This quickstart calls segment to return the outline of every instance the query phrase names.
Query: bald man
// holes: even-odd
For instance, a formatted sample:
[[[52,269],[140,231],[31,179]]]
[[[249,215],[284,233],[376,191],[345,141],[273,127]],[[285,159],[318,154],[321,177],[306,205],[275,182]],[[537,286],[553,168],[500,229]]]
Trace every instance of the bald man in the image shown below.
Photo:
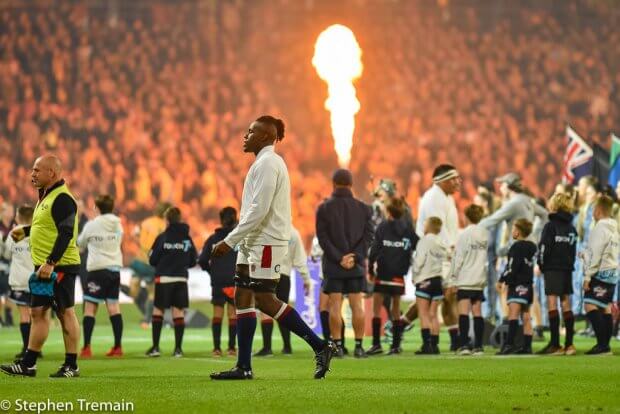
[[[0,366],[0,370],[10,375],[34,377],[36,373],[36,361],[49,334],[49,309],[53,308],[61,323],[66,354],[65,361],[57,372],[49,376],[55,378],[69,378],[78,377],[77,354],[80,333],[78,321],[74,309],[75,279],[80,267],[79,251],[76,243],[78,228],[77,204],[62,177],[62,168],[60,160],[55,155],[45,155],[36,160],[32,169],[31,182],[38,189],[39,199],[35,208],[32,225],[14,230],[10,235],[17,241],[29,234],[30,240],[31,254],[37,277],[41,280],[49,280],[55,272],[56,276],[53,288],[53,297],[31,294],[31,330],[27,351],[22,359],[10,364]]]

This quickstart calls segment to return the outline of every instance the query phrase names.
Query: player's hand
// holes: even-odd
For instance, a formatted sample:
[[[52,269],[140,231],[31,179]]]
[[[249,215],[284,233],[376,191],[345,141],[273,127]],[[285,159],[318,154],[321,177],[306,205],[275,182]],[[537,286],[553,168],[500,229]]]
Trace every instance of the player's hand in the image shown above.
[[[22,241],[25,237],[25,231],[23,227],[22,226],[18,226],[13,229],[9,234],[14,241],[17,242]]]
[[[590,282],[588,281],[584,281],[583,284],[583,290],[586,292],[590,290]]]
[[[309,296],[310,294],[310,290],[311,286],[310,285],[310,281],[308,280],[304,280],[303,283],[303,288],[305,296]]]
[[[497,292],[502,292],[503,283],[501,282],[497,282],[496,284],[496,288]]]
[[[342,257],[340,264],[345,269],[349,270],[353,268],[355,264],[355,256],[352,252]]]
[[[38,278],[44,280],[50,279],[52,273],[54,269],[54,266],[50,264],[45,263],[38,269],[37,274]]]
[[[222,240],[213,246],[212,255],[214,257],[221,257],[232,251],[232,248],[226,243]]]
[[[537,264],[534,268],[534,275],[538,277],[539,277],[543,274],[542,273],[539,266]]]

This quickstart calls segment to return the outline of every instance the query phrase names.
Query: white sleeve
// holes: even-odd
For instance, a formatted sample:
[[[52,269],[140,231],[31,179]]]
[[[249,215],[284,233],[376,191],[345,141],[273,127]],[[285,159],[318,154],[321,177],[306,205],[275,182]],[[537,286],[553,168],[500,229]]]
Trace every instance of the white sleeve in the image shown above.
[[[277,180],[279,172],[274,164],[266,160],[257,166],[253,172],[253,176],[247,178],[254,181],[250,204],[241,220],[237,226],[224,240],[228,246],[233,247],[235,246],[260,224],[268,213],[274,198],[277,184]]]
[[[412,277],[415,278],[419,274],[423,267],[425,263],[427,254],[428,254],[429,246],[428,239],[422,239],[418,244],[414,254],[412,269]]]
[[[297,270],[304,281],[309,281],[309,273],[307,265],[307,256],[303,246],[298,232],[294,231],[292,235],[291,244],[289,248],[289,252],[292,256],[291,259],[292,266]]]
[[[14,242],[11,236],[7,236],[6,240],[4,243],[4,250],[2,253],[2,257],[7,261],[11,260],[12,254],[12,249]]]
[[[92,225],[92,221],[88,221],[85,225],[81,232],[78,236],[77,241],[77,246],[82,249],[86,248],[87,247],[88,239],[88,232],[90,228]]]
[[[590,235],[588,243],[584,253],[584,268],[585,280],[588,281],[599,271],[602,259],[602,256],[608,242],[608,241],[601,226],[595,226]]]
[[[451,285],[455,284],[459,274],[460,273],[468,253],[469,240],[467,235],[461,235],[458,239],[456,245],[455,253],[452,262],[452,267],[448,281]]]

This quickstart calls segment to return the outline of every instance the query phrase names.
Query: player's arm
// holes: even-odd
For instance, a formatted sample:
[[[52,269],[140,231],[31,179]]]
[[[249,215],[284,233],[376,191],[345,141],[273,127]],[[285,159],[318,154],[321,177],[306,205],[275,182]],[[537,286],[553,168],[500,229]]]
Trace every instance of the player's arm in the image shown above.
[[[329,260],[336,263],[340,263],[345,253],[339,249],[331,242],[329,234],[329,221],[327,218],[328,213],[324,211],[324,206],[320,206],[317,212],[316,219],[316,233],[319,244],[325,257]]]
[[[429,247],[429,243],[423,239],[418,245],[416,250],[413,256],[412,275],[414,277],[419,274],[422,269],[423,268],[427,258]]]
[[[194,267],[197,263],[198,253],[197,255],[197,250],[194,243],[192,238],[190,236],[189,241],[190,241],[189,258],[189,265],[190,267]]]
[[[292,254],[291,261],[292,265],[299,273],[305,283],[309,282],[309,271],[307,265],[307,256],[303,246],[298,232],[293,231],[290,250]]]
[[[373,241],[374,237],[374,228],[372,220],[372,209],[367,206],[366,213],[366,219],[364,227],[363,236],[355,245],[351,253],[355,253],[355,263],[361,264],[367,256],[369,247]]]
[[[507,221],[509,218],[514,216],[516,212],[515,210],[517,206],[509,201],[502,205],[502,207],[491,215],[487,217],[480,221],[480,225],[485,228],[490,229],[502,222]]]
[[[75,224],[75,220],[77,213],[77,206],[74,200],[67,194],[60,194],[54,201],[51,210],[51,214],[58,233],[51,252],[47,259],[52,263],[56,263],[61,259],[69,245],[72,238]]]
[[[154,267],[156,267],[160,260],[163,252],[163,234],[160,234],[155,240],[151,249],[149,253],[149,264]]]
[[[3,249],[2,256],[6,261],[10,261],[12,256],[12,250],[14,242],[12,238],[11,237],[7,237],[3,244]],[[2,244],[2,242],[0,239],[0,244]]]
[[[209,237],[205,243],[198,259],[198,263],[201,268],[206,271],[210,273],[211,267],[210,268],[211,253],[214,245],[213,241],[213,237]]]
[[[462,234],[457,240],[455,251],[454,255],[451,261],[451,267],[449,275],[447,279],[447,285],[452,286],[456,284],[457,277],[460,273],[468,253],[469,253],[469,245],[470,247],[469,239]]]
[[[374,267],[379,255],[381,251],[383,239],[383,226],[380,224],[377,228],[373,242],[372,242],[368,258],[368,269],[371,276],[375,277],[375,271]]]
[[[235,246],[249,234],[253,230],[260,225],[268,213],[274,198],[277,184],[278,171],[274,164],[265,162],[260,165],[256,169],[252,178],[255,183],[251,197],[251,203],[235,229],[224,239],[225,243],[231,248]]]
[[[587,247],[586,247],[584,255],[584,282],[588,283],[591,279],[599,270],[601,264],[603,252],[604,252],[606,243],[605,236],[600,230],[600,226],[595,226],[590,235]]]
[[[555,235],[551,225],[548,222],[543,228],[538,248],[537,262],[540,269],[544,269],[545,263],[550,254],[552,245],[554,243],[554,239]]]
[[[81,249],[85,249],[87,246],[88,242],[89,232],[91,224],[91,220],[85,224],[85,225],[81,232],[78,236],[77,241],[77,246]]]

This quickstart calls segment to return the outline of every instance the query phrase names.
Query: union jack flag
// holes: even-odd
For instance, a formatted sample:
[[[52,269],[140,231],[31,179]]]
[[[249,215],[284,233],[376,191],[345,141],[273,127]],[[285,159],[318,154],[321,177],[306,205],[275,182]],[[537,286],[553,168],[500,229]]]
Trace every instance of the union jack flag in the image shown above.
[[[563,161],[562,178],[564,182],[574,183],[583,176],[591,173],[593,154],[593,149],[569,126],[566,127],[566,136],[568,141],[566,150]]]

